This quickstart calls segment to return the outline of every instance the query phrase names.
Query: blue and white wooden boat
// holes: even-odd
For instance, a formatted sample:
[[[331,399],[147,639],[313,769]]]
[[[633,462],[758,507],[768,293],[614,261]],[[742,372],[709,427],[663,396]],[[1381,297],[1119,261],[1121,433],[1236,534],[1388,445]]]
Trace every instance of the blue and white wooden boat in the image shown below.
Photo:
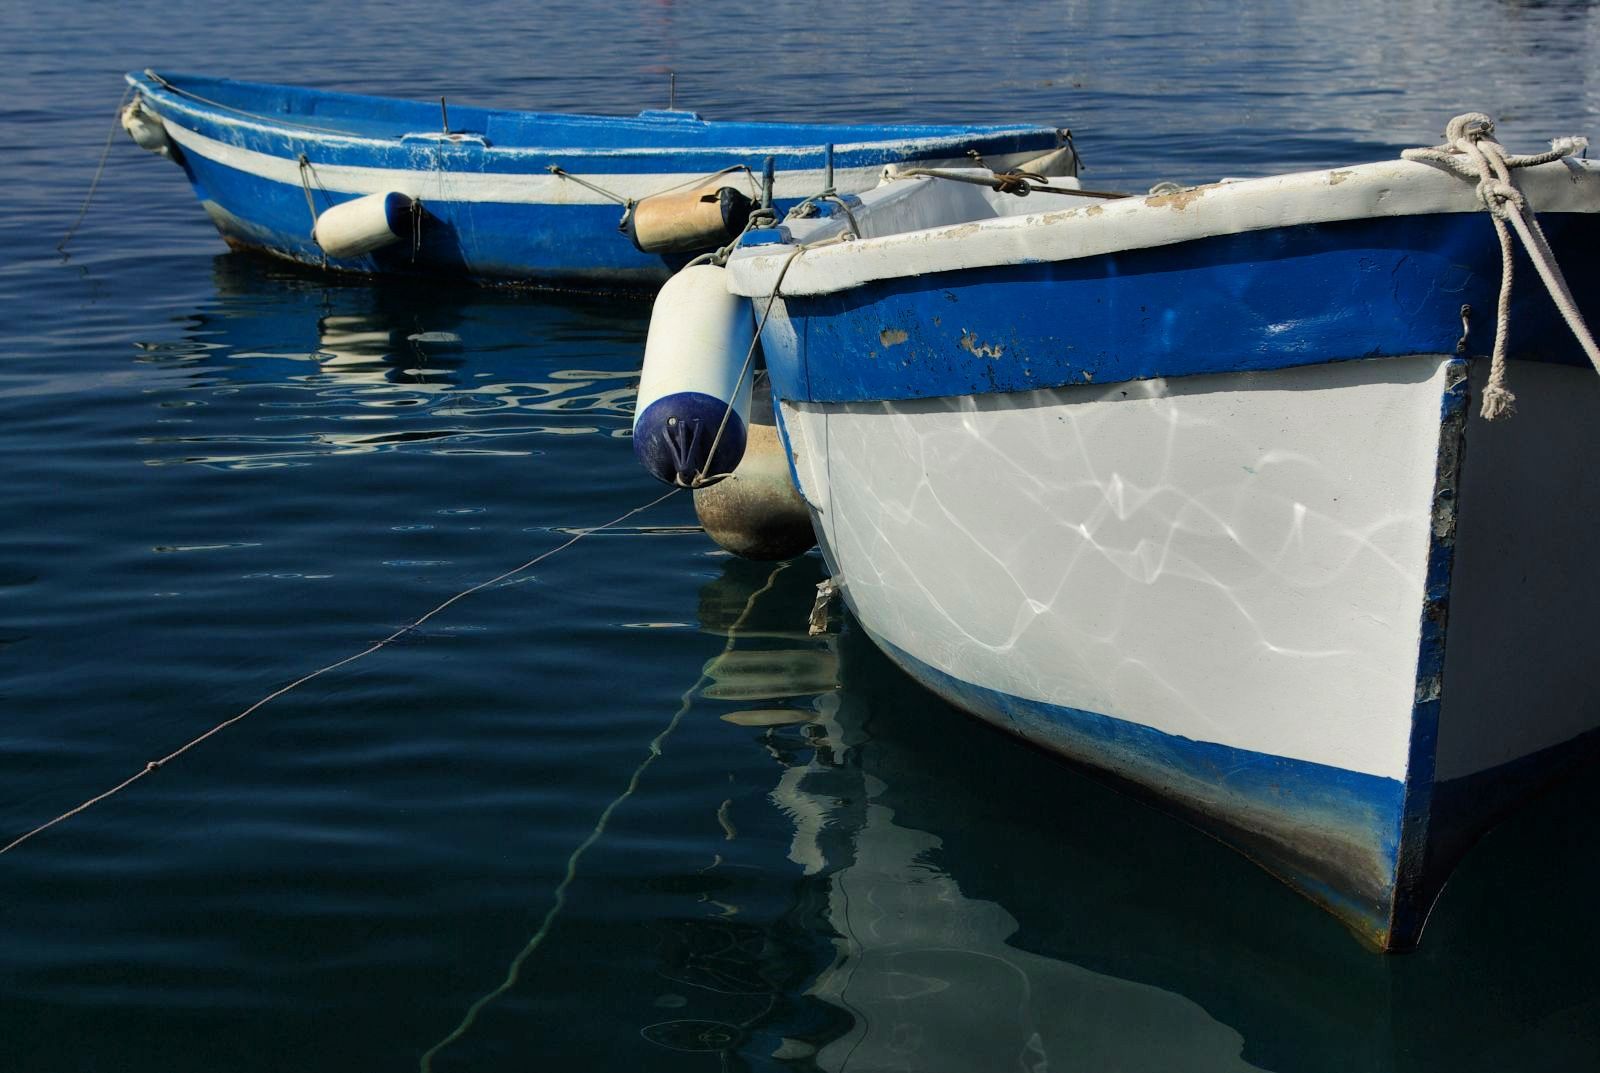
[[[886,163],[969,164],[971,151],[994,165],[1071,175],[1076,164],[1064,131],[1038,126],[860,126],[704,121],[692,111],[648,111],[632,118],[495,111],[448,103],[424,103],[185,75],[161,75],[148,70],[126,76],[136,93],[123,122],[139,144],[168,156],[182,166],[206,211],[227,243],[331,268],[365,272],[415,272],[554,285],[654,287],[688,258],[688,253],[643,253],[618,230],[619,212],[655,194],[693,189],[721,175],[725,186],[750,193],[767,157],[775,158],[780,209],[825,188],[825,145],[834,145],[834,183],[845,194],[873,185]],[[370,225],[376,249],[361,241],[318,245],[312,227],[328,210],[366,196],[370,210],[354,226]]]
[[[1027,198],[929,175],[892,179],[842,211],[748,234],[725,266],[727,286],[753,306],[787,453],[828,564],[859,624],[902,668],[944,698],[1019,736],[1111,775],[1244,851],[1386,951],[1413,947],[1447,875],[1474,840],[1509,809],[1600,746],[1600,677],[1590,642],[1600,586],[1590,549],[1600,511],[1600,380],[1519,249],[1505,372],[1518,412],[1500,421],[1480,416],[1502,278],[1500,242],[1474,184],[1450,169],[1466,155],[1436,152],[1431,160],[1399,160],[1108,200],[1037,189]],[[1513,173],[1590,320],[1599,312],[1600,166],[1568,156]]]

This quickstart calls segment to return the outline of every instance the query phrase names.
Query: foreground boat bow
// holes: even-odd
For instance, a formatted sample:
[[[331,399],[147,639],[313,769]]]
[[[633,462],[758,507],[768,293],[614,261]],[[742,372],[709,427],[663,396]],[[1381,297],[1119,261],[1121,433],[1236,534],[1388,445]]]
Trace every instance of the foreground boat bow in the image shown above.
[[[827,560],[862,628],[909,673],[945,698],[1022,737],[1105,772],[1215,833],[1326,907],[1376,948],[1415,946],[1432,903],[1460,855],[1500,815],[1600,745],[1600,696],[1586,639],[1600,584],[1589,563],[1590,519],[1600,514],[1599,450],[1587,432],[1600,401],[1600,383],[1531,270],[1510,297],[1510,338],[1495,342],[1502,253],[1475,186],[1435,163],[1396,161],[1105,201],[1063,190],[1019,199],[982,185],[930,177],[893,179],[843,213],[749,236],[727,264],[728,285],[768,316],[761,336],[786,448]],[[1600,168],[1569,156],[1515,173],[1585,313],[1598,314],[1592,252],[1600,235]],[[1519,415],[1494,423],[1476,413],[1492,349],[1506,351]]]

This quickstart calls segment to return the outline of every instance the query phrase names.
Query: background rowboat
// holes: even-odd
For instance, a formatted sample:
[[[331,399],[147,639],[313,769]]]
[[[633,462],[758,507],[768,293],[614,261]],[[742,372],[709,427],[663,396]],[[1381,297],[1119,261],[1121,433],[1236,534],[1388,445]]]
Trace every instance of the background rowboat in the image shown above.
[[[1076,163],[1063,131],[1030,125],[822,125],[705,121],[691,111],[660,110],[629,117],[529,113],[410,101],[145,70],[126,76],[138,95],[124,122],[139,143],[169,156],[183,167],[205,209],[228,244],[338,269],[366,272],[413,272],[558,285],[653,287],[689,258],[687,252],[645,253],[618,232],[619,215],[651,195],[694,190],[716,181],[752,197],[765,159],[772,156],[777,170],[775,196],[782,208],[823,190],[827,182],[825,146],[834,146],[832,181],[842,194],[871,187],[888,163],[971,164],[971,152],[997,167],[1029,166],[1068,175]],[[313,240],[312,228],[330,208],[372,195],[401,195],[380,208],[375,224],[388,245],[339,257]]]

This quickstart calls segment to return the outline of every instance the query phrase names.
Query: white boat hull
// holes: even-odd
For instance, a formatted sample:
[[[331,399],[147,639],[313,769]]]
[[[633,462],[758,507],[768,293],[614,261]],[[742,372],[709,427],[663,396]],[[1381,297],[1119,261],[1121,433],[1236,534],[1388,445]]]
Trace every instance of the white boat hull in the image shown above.
[[[1600,593],[1586,565],[1585,527],[1600,501],[1589,478],[1598,451],[1573,432],[1600,397],[1592,372],[1553,364],[1518,367],[1519,420],[1495,426],[1467,416],[1466,361],[1423,355],[1278,370],[900,402],[782,405],[781,413],[797,476],[831,565],[860,624],[910,672],[939,693],[1014,733],[1139,785],[1226,836],[1384,947],[1412,943],[1448,866],[1489,819],[1474,809],[1430,810],[1436,785],[1506,769],[1581,738],[1600,722],[1579,621]],[[1541,622],[1558,617],[1566,642],[1552,645]],[[1559,510],[1525,502],[1561,489]],[[1419,840],[1405,828],[1420,823],[1435,830]],[[1541,524],[1523,533],[1516,521],[1533,515]]]

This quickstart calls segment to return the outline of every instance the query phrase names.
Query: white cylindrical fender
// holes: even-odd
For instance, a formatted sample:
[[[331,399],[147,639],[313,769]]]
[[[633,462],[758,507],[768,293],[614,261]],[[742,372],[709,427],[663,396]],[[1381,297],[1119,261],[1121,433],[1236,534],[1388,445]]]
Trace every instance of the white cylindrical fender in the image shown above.
[[[368,195],[343,202],[328,209],[318,216],[312,234],[313,239],[328,257],[346,259],[358,257],[396,242],[410,234],[415,203],[408,195],[392,191]]]
[[[753,345],[754,329],[749,302],[729,292],[724,269],[710,264],[691,266],[672,277],[660,291],[653,307],[637,399],[633,429],[634,452],[639,462],[657,478],[672,485],[691,486],[702,473],[707,484],[734,471],[745,449],[753,369],[743,368]]]
[[[142,98],[136,97],[121,111],[120,118],[122,127],[141,148],[163,155],[170,155],[170,141],[162,119],[146,106]]]

